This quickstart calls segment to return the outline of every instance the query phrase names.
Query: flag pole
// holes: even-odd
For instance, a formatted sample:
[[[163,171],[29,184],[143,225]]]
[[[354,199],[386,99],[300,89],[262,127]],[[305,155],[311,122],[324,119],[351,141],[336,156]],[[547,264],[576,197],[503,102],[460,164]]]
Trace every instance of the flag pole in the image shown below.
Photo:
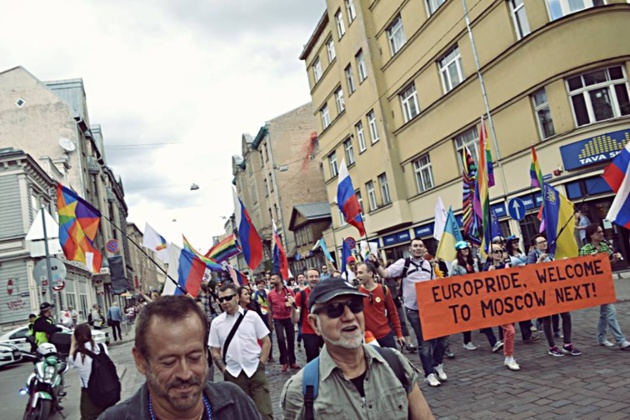
[[[101,217],[108,221],[115,229],[122,233],[122,235],[146,256],[161,272],[165,274],[167,279],[171,280],[180,291],[185,294],[188,294],[187,290],[183,287],[164,270],[145,250],[132,239],[119,227],[109,218],[101,214]]]

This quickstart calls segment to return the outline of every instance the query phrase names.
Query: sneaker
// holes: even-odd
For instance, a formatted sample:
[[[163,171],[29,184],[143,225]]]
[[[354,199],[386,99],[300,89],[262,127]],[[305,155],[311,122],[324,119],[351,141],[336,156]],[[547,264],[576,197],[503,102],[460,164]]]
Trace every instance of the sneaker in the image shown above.
[[[548,351],[548,354],[553,356],[556,357],[560,357],[564,356],[564,354],[557,346],[553,346],[555,347],[551,347]]]
[[[283,364],[281,370],[282,372],[286,372],[288,370],[289,366],[288,364]]]
[[[299,365],[296,364],[298,363],[294,363],[290,365],[290,368],[293,369],[300,369]]]
[[[448,378],[444,371],[443,366],[443,364],[441,364],[437,366],[436,365],[435,370],[437,373],[440,381],[447,381]]]
[[[454,359],[455,358],[455,354],[451,351],[449,347],[448,346],[445,350],[445,356],[450,359]]]
[[[425,381],[429,386],[433,387],[437,387],[441,385],[441,383],[438,379],[434,373],[430,373],[425,379]]]
[[[630,341],[625,340],[625,341],[620,344],[620,350],[630,350]]]
[[[520,369],[520,367],[513,358],[506,358],[504,362],[504,365],[509,369],[513,371],[519,371]]]
[[[531,337],[525,340],[523,340],[524,343],[529,344],[534,343],[540,340],[540,336],[537,334],[533,334]]]
[[[562,347],[561,351],[566,354],[568,354],[572,356],[579,356],[583,353],[571,344],[566,344]]]
[[[599,345],[602,346],[609,347],[613,347],[614,345],[613,343],[606,339],[603,341],[599,342]]]
[[[503,341],[500,340],[496,342],[492,349],[492,352],[495,353],[501,349],[504,345]]]
[[[466,350],[473,351],[477,349],[477,345],[476,347],[472,342],[470,342],[463,345],[463,346]]]
[[[563,337],[562,333],[558,332],[554,332],[553,334],[554,338],[560,339],[564,338]]]
[[[412,343],[406,345],[406,350],[410,353],[414,353],[418,350],[417,349]]]

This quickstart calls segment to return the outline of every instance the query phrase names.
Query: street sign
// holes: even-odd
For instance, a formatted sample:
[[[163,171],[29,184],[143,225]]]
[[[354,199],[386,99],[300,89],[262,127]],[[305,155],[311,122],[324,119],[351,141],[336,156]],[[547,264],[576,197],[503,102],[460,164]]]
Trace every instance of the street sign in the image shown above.
[[[349,237],[345,239],[346,244],[347,244],[350,249],[354,249],[356,246],[356,241],[353,237]]]
[[[526,209],[525,203],[521,199],[517,198],[511,198],[508,203],[508,212],[511,217],[517,221],[521,221],[525,217]]]
[[[111,253],[115,253],[114,254],[119,252],[119,244],[117,240],[115,239],[111,239],[113,240],[108,241],[106,245],[107,250]]]
[[[50,265],[53,285],[56,285],[65,280],[67,272],[65,265],[62,261],[56,258],[50,258]],[[46,263],[46,259],[41,259],[36,265],[33,271],[34,280],[44,287],[48,285],[48,276]],[[44,285],[43,281],[46,281],[46,284]]]
[[[56,284],[58,285],[53,286],[53,290],[57,292],[62,291],[65,286],[65,282],[63,281],[60,282]]]

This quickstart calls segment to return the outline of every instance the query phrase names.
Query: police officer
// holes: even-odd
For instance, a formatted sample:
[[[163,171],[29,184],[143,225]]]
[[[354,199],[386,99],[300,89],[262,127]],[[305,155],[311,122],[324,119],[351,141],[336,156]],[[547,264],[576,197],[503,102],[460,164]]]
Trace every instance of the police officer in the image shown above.
[[[40,306],[40,313],[33,325],[33,330],[37,347],[43,343],[49,342],[50,337],[55,333],[63,330],[59,327],[55,326],[52,316],[53,305],[47,302],[43,302]]]

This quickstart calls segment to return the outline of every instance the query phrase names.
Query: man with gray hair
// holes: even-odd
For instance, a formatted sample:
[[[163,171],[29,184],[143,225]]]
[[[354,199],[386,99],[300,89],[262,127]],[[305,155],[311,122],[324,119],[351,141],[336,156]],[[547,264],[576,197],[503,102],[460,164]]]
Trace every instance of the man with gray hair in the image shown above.
[[[118,341],[118,339],[122,340],[122,336],[120,324],[123,319],[123,315],[118,303],[119,302],[113,302],[112,306],[108,309],[108,322],[112,329],[112,332],[114,337],[114,341]]]

